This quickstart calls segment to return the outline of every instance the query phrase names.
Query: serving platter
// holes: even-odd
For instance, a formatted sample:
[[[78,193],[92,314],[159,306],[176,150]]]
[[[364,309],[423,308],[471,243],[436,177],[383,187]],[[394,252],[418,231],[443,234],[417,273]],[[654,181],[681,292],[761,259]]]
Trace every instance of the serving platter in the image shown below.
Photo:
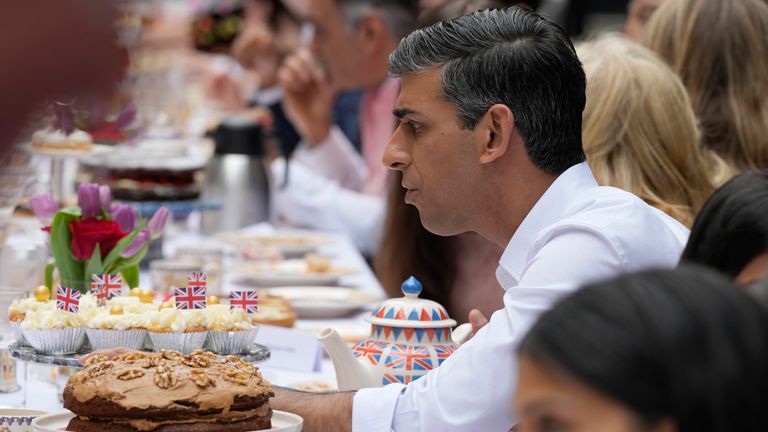
[[[36,363],[77,368],[83,367],[78,359],[91,351],[84,351],[80,353],[68,355],[49,355],[38,353],[34,348],[19,346],[16,342],[7,347],[13,357],[19,360]],[[247,353],[238,356],[250,363],[257,363],[262,362],[270,358],[270,349],[264,345],[254,344],[249,349]]]
[[[75,416],[70,410],[58,413],[50,414],[38,417],[32,421],[33,432],[60,432],[65,431],[69,421]],[[281,411],[274,410],[272,418],[272,428],[268,430],[275,432],[301,432],[303,424],[303,419],[297,415]]]

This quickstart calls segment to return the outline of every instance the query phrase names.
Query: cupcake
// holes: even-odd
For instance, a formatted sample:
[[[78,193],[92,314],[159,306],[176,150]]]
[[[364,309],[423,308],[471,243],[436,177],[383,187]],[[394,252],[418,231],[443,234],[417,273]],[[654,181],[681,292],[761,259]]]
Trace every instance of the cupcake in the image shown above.
[[[24,336],[31,346],[40,353],[58,355],[75,354],[82,348],[85,342],[85,332],[83,326],[85,320],[82,314],[74,314],[54,308],[49,310],[28,311],[21,325]]]
[[[76,130],[68,135],[68,144],[70,149],[78,151],[91,151],[93,144],[93,140],[91,135],[84,131],[80,130]]]
[[[216,305],[210,305],[205,309],[206,325],[208,329],[208,336],[205,347],[209,350],[221,354],[231,354],[236,355],[246,353],[249,347],[254,343],[258,329],[255,325],[251,323],[249,318],[244,309],[232,309],[227,305],[218,304]]]
[[[55,309],[55,302],[49,301],[39,301],[34,298],[31,297],[27,298],[14,300],[9,307],[8,312],[8,318],[12,330],[19,346],[30,346],[24,337],[21,325],[22,322],[25,318],[27,313],[40,310],[51,310]]]
[[[203,348],[207,335],[207,330],[204,310],[179,310],[175,308],[167,308],[154,312],[147,313],[148,322],[147,327],[151,341],[156,351],[163,349],[173,350],[188,354],[195,350]]]
[[[99,308],[99,312],[85,322],[86,333],[94,349],[103,349],[119,347],[124,347],[136,350],[142,350],[147,334],[147,317],[142,313],[125,312],[121,306],[113,306],[109,308]]]

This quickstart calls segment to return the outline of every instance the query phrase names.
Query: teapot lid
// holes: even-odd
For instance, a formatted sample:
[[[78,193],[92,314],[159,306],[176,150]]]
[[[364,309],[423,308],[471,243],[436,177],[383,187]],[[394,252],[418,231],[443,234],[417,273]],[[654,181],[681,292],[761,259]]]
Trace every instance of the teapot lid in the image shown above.
[[[375,309],[373,313],[365,319],[372,324],[376,325],[392,327],[417,328],[448,328],[456,326],[456,321],[449,318],[445,308],[436,302],[418,297],[422,290],[422,285],[415,277],[411,276],[401,284],[401,289],[405,297],[389,299],[385,301]]]

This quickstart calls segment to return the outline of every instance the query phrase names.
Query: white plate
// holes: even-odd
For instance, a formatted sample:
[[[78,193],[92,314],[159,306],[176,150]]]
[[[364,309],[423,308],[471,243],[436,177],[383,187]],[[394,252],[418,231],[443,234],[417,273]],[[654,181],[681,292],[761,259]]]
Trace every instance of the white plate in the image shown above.
[[[369,304],[378,300],[378,297],[350,288],[315,286],[290,286],[286,287],[274,288],[267,290],[269,294],[286,298],[300,318],[309,319],[328,319],[346,316],[365,307]]]
[[[58,432],[65,431],[70,420],[74,417],[73,413],[68,411],[60,413],[52,414],[39,417],[32,422],[33,432]],[[272,418],[272,427],[269,431],[292,432],[301,432],[303,424],[303,419],[297,415],[281,411],[274,410]]]
[[[115,146],[111,145],[97,144],[93,144],[91,151],[67,150],[66,149],[60,150],[54,150],[46,148],[39,148],[31,147],[33,153],[36,154],[50,157],[54,159],[82,159],[98,155],[102,155],[110,153],[115,150]]]
[[[270,263],[259,263],[243,264],[237,267],[234,272],[238,278],[247,283],[259,286],[270,286],[323,285],[327,286],[337,285],[341,277],[357,272],[355,269],[332,266],[327,272],[309,272],[306,261],[302,259],[296,259]]]
[[[311,252],[315,252],[318,247],[333,242],[333,237],[316,234],[296,234],[286,233],[270,235],[255,235],[233,232],[229,233],[222,233],[215,236],[218,240],[238,245],[242,247],[244,251],[257,254],[261,250],[276,250],[286,257],[299,257]]]

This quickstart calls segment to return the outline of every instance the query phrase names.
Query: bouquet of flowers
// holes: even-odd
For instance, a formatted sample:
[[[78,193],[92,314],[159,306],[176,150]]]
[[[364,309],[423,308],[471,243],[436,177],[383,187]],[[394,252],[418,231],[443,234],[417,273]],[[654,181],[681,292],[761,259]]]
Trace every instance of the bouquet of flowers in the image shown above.
[[[108,186],[93,184],[82,184],[78,190],[78,206],[59,209],[50,194],[38,195],[29,200],[33,211],[49,233],[54,262],[45,267],[45,283],[49,288],[53,286],[53,270],[57,269],[63,286],[85,293],[89,291],[92,274],[112,274],[121,273],[125,282],[132,288],[139,285],[139,263],[146,254],[151,240],[159,238],[162,234],[170,211],[162,206],[148,222],[138,219],[136,210],[130,206],[122,204],[112,204],[111,190]]]

